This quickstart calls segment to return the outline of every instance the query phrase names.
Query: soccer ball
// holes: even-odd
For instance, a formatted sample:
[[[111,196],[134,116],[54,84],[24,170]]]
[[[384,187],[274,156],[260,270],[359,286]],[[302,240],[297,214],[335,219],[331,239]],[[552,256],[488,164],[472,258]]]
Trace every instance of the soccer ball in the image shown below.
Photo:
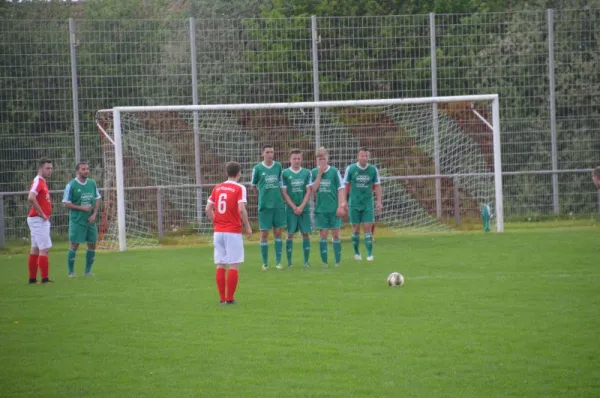
[[[393,287],[402,287],[404,283],[404,279],[403,275],[397,272],[393,272],[388,276],[387,280],[388,286]]]

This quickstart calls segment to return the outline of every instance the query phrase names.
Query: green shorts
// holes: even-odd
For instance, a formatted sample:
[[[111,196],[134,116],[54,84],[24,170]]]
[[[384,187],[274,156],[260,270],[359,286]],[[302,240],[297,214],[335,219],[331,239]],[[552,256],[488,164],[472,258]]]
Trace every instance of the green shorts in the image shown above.
[[[71,223],[69,225],[69,241],[72,243],[90,243],[94,244],[97,243],[98,237],[98,229],[96,224],[90,225],[83,225]]]
[[[271,209],[259,210],[258,213],[259,228],[261,231],[275,229],[282,228],[286,226],[286,216],[285,207],[280,209]]]
[[[349,220],[350,224],[373,223],[374,221],[374,215],[373,206],[361,209],[358,209],[350,207],[349,210]]]
[[[302,214],[298,215],[295,214],[292,209],[288,207],[286,210],[287,226],[287,230],[288,234],[295,234],[297,231],[303,234],[307,234],[312,232],[312,224],[310,216],[310,212],[305,210]]]
[[[328,212],[326,213],[315,213],[315,225],[317,229],[334,229],[341,228],[342,224],[342,220],[341,217],[336,216],[336,212]]]

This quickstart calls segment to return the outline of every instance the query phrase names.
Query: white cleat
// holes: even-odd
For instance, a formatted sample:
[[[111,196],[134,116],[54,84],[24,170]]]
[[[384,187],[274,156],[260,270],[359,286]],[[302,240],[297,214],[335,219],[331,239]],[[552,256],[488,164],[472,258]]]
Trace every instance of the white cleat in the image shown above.
[[[69,279],[72,279],[76,277],[76,275],[73,271],[73,273],[69,273],[68,275]]]
[[[369,256],[365,259],[368,261],[373,261],[374,260],[374,256]]]
[[[339,263],[335,263],[335,268],[339,268],[340,266],[340,264]]]
[[[354,260],[362,261],[360,260],[362,260],[362,256],[359,254],[355,254],[354,256]]]
[[[92,272],[85,272],[84,275],[84,277],[93,277],[96,275]]]
[[[262,268],[262,271],[267,271],[268,269],[268,265],[264,264],[263,264],[261,268]]]
[[[283,270],[284,268],[281,264],[277,264],[275,268],[279,270]]]

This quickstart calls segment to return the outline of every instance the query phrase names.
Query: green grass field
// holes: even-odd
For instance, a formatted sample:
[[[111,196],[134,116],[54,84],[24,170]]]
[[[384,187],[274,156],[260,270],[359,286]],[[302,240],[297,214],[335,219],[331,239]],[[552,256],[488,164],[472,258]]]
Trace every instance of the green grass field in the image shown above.
[[[342,268],[319,268],[314,244],[312,268],[261,271],[257,244],[247,245],[235,306],[219,306],[210,246],[165,248],[98,254],[94,279],[66,279],[66,250],[54,250],[51,255],[52,285],[27,285],[26,255],[0,255],[0,387],[2,396],[106,396],[110,397],[255,396],[494,397],[600,397],[600,229],[589,228],[526,230],[501,234],[465,233],[377,238],[374,263],[352,261],[350,243],[345,241]],[[392,270],[402,272],[407,280],[404,288],[388,288],[385,279]],[[82,275],[84,256],[80,251],[75,269]],[[302,255],[296,243],[296,259]]]

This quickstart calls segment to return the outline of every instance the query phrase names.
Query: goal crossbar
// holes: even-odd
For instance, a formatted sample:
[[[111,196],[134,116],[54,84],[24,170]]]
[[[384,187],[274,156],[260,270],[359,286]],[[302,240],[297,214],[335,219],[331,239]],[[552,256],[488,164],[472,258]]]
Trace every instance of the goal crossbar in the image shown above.
[[[318,108],[328,108],[362,106],[372,106],[410,104],[434,104],[454,102],[485,101],[497,101],[499,96],[496,94],[486,94],[484,95],[450,96],[384,99],[358,100],[328,101],[306,102],[270,103],[238,104],[192,105],[154,106],[124,106],[114,107],[112,111],[129,112],[162,111],[189,111],[252,110],[277,109]]]

